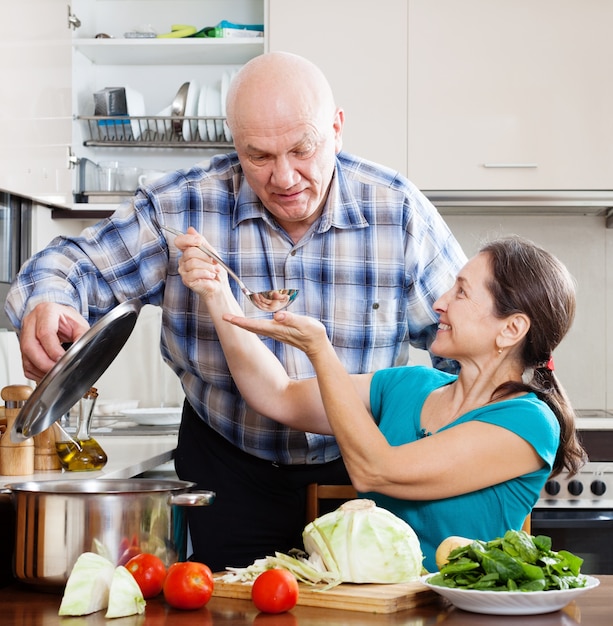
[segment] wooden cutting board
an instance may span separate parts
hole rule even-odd
[[[300,586],[298,605],[307,606],[349,610],[372,613],[392,613],[411,608],[434,601],[438,595],[419,581],[414,582],[391,584],[353,584],[345,583],[324,591],[300,582]],[[218,577],[224,573],[217,573],[215,577],[213,596],[229,598],[246,599],[251,599],[251,584],[222,582]]]

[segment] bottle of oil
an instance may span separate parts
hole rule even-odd
[[[79,414],[76,434],[74,438],[69,435],[56,423],[60,433],[56,430],[56,449],[63,469],[73,471],[93,471],[102,469],[107,462],[107,455],[99,444],[90,434],[91,423],[95,403],[98,395],[96,388],[92,387],[81,399],[79,405]]]

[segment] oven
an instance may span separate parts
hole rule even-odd
[[[589,461],[572,479],[565,473],[549,480],[544,487],[540,497],[532,512],[532,535],[546,535],[552,538],[552,548],[556,550],[565,549],[583,558],[582,572],[586,574],[613,574],[613,429],[598,428],[583,430],[579,426],[579,435],[588,453]]]

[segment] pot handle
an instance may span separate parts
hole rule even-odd
[[[213,503],[216,495],[214,491],[194,491],[190,492],[169,495],[168,502],[171,505],[186,506],[206,506]]]

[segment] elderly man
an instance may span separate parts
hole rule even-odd
[[[141,189],[111,216],[74,238],[59,238],[25,264],[8,297],[6,310],[19,333],[25,374],[38,381],[64,353],[61,343],[75,341],[94,322],[120,302],[134,298],[163,308],[162,354],[182,382],[186,397],[175,462],[178,475],[218,494],[213,507],[188,510],[194,559],[207,563],[213,570],[245,565],[270,553],[300,547],[305,518],[306,484],[313,482],[347,483],[348,478],[334,437],[295,431],[254,412],[242,399],[230,375],[214,326],[197,295],[184,286],[178,272],[179,251],[163,225],[185,232],[191,226],[199,230],[254,292],[280,287],[300,289],[291,310],[322,320],[342,362],[350,373],[368,372],[408,361],[409,345],[427,349],[436,330],[432,303],[449,288],[466,257],[439,214],[415,186],[398,173],[342,151],[343,110],[336,105],[329,84],[319,69],[303,58],[285,53],[267,53],[248,62],[235,77],[228,93],[227,118],[237,152],[214,157],[207,166],[172,173]],[[293,378],[313,377],[313,367],[301,352],[268,339],[268,343]],[[233,283],[238,302],[249,315],[268,315],[256,310]]]

